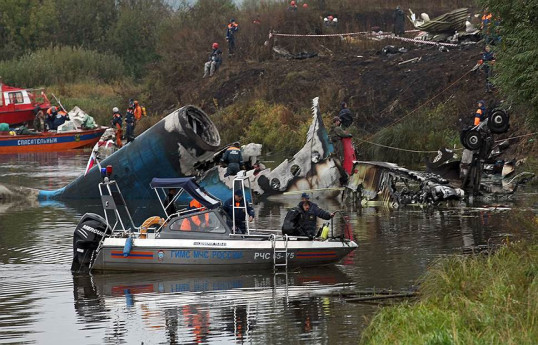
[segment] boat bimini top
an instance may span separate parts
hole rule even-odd
[[[188,193],[191,197],[201,203],[206,209],[215,209],[223,205],[221,201],[204,190],[197,184],[194,177],[188,177],[184,178],[153,178],[149,186],[155,191],[160,202],[167,216],[171,216],[166,212],[167,207],[178,199],[181,195],[184,192]],[[179,189],[174,198],[165,205],[162,200],[166,200],[166,193],[163,189],[170,189],[175,188]],[[162,197],[162,193],[164,193],[164,199]]]

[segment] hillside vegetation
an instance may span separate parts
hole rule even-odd
[[[136,98],[147,107],[150,116],[136,131],[141,131],[175,108],[187,104],[198,105],[214,118],[225,142],[239,139],[262,142],[266,151],[292,153],[301,146],[310,117],[311,98],[318,96],[327,120],[338,113],[340,102],[347,101],[356,116],[352,129],[362,157],[401,162],[421,162],[425,155],[398,152],[372,145],[359,139],[407,149],[430,151],[443,146],[458,145],[458,132],[462,124],[470,122],[477,99],[485,99],[491,104],[509,95],[514,112],[523,116],[513,118],[512,134],[533,130],[535,113],[523,94],[516,97],[509,91],[519,85],[513,83],[490,95],[484,93],[483,73],[468,73],[479,58],[482,47],[474,46],[442,52],[433,46],[421,47],[394,40],[373,41],[359,38],[345,39],[338,37],[280,37],[269,39],[269,32],[304,34],[325,34],[364,31],[377,27],[385,31],[392,31],[392,14],[399,1],[337,1],[312,0],[304,9],[300,0],[296,14],[287,10],[287,2],[247,0],[238,8],[231,0],[200,0],[191,5],[183,3],[177,8],[171,8],[162,0],[97,0],[80,4],[69,0],[25,0],[1,2],[0,74],[6,84],[29,87],[43,86],[55,93],[67,107],[78,105],[95,116],[100,123],[109,124],[111,107],[125,108],[129,98]],[[435,2],[418,0],[407,4],[415,13],[426,12],[433,17],[452,9],[468,6],[468,2],[456,0]],[[203,68],[213,42],[218,42],[224,52],[224,62],[215,77],[202,80]],[[237,52],[232,58],[226,55],[225,27],[231,17],[241,26],[236,38]],[[315,52],[317,57],[302,60],[286,59],[273,53],[274,45],[287,49],[290,53]],[[407,53],[389,57],[379,53],[387,43],[407,48]],[[339,17],[339,27],[326,28],[321,18],[330,14]],[[402,61],[420,56],[420,63],[399,65]],[[470,12],[480,11],[477,4]],[[252,23],[257,17],[261,24]]]

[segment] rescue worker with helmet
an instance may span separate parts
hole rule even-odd
[[[235,50],[235,34],[238,30],[239,29],[238,24],[234,21],[236,20],[232,18],[227,26],[226,33],[226,40],[228,43],[229,56],[233,55],[233,54]]]
[[[119,149],[123,146],[122,141],[122,133],[123,135],[122,126],[122,116],[120,112],[119,111],[118,107],[114,107],[113,110],[113,115],[112,124],[114,128],[115,126],[116,141],[116,145]]]
[[[296,3],[295,1],[291,1],[289,7],[288,6],[288,11],[293,12],[297,12],[297,8],[298,8]]]
[[[142,117],[143,113],[143,109],[142,108],[137,100],[135,100],[133,104],[133,110],[135,122],[135,126],[134,124],[133,129],[135,128],[137,123],[139,122]]]
[[[233,197],[229,199],[224,203],[223,207],[224,211],[229,215],[227,222],[234,232],[234,233],[245,234],[246,232],[246,225],[245,202],[242,190],[236,190]],[[254,210],[247,202],[246,205],[246,209],[248,217],[248,222],[252,221],[255,215]],[[235,224],[233,224],[234,216],[235,212]]]
[[[235,142],[227,148],[223,155],[221,159],[221,164],[227,165],[227,169],[224,177],[230,176],[234,176],[240,171],[243,164],[243,160],[239,142]]]
[[[204,65],[204,73],[203,78],[205,78],[209,75],[211,78],[218,69],[222,62],[222,52],[219,48],[219,44],[215,41],[212,45],[212,51],[210,55],[209,54],[209,59]]]
[[[486,119],[486,108],[485,101],[481,100],[477,102],[478,108],[475,113],[474,120],[474,125],[476,126],[480,124],[481,122],[482,121]]]

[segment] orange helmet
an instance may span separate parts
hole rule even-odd
[[[216,42],[212,44],[212,48],[214,49],[218,49],[219,48],[219,44]]]

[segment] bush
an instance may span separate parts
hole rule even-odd
[[[251,104],[241,106],[237,105],[233,105],[224,109],[217,114],[213,120],[221,133],[223,143],[227,143],[240,139],[244,143],[248,143],[253,142],[262,144],[265,152],[281,153],[289,155],[296,153],[305,143],[306,135],[310,122],[310,118],[306,111],[296,115],[283,105],[273,104],[269,104],[261,99]]]
[[[41,49],[12,60],[0,62],[0,73],[5,83],[12,85],[28,87],[45,86],[56,84],[90,81],[112,82],[121,78],[124,76],[124,67],[121,59],[115,55],[100,53],[82,48],[60,47],[49,47],[51,48]]]

